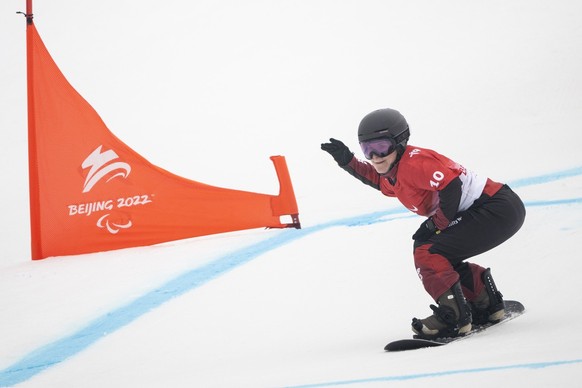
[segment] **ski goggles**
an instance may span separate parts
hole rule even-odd
[[[365,157],[369,160],[373,159],[373,155],[377,155],[379,157],[384,157],[390,154],[395,151],[396,147],[393,140],[389,138],[381,138],[379,139],[374,139],[366,141],[360,143],[360,146]]]

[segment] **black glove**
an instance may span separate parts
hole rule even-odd
[[[423,222],[418,229],[411,238],[417,242],[422,242],[426,241],[432,237],[436,233],[440,233],[440,230],[437,229],[432,218],[429,218]]]
[[[321,149],[327,152],[334,158],[338,165],[343,167],[349,163],[352,159],[354,155],[344,143],[338,140],[331,138],[329,143],[325,143],[321,144]]]

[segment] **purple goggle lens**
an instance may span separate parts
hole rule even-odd
[[[375,139],[359,143],[360,145],[365,157],[370,160],[372,159],[374,154],[380,157],[384,157],[392,153],[396,149],[392,140],[387,138],[381,139]]]

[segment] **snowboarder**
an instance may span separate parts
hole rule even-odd
[[[413,318],[412,329],[418,338],[454,337],[471,331],[472,323],[478,324],[498,321],[504,316],[504,305],[502,295],[497,289],[489,270],[466,260],[498,246],[516,233],[524,222],[525,208],[520,198],[506,185],[476,174],[448,158],[432,150],[407,144],[410,135],[408,123],[400,112],[388,108],[374,111],[365,116],[359,125],[358,138],[361,149],[367,161],[359,160],[343,142],[332,138],[326,143],[321,144],[321,149],[329,153],[340,167],[359,180],[390,197],[395,197],[407,208],[418,215],[427,217],[412,237],[414,241],[413,252],[415,267],[425,289],[438,305],[430,305],[433,314],[423,319]]]

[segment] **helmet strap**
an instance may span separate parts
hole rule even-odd
[[[393,169],[396,167],[404,153],[406,147],[398,143],[397,147],[397,151],[396,149],[397,155],[395,161],[390,165],[387,172],[381,175],[387,177],[387,178],[393,186],[396,182],[396,177],[394,173],[393,174]]]

